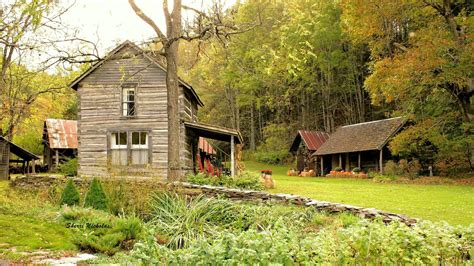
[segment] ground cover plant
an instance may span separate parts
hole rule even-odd
[[[412,228],[400,223],[385,224],[380,221],[363,220],[349,214],[333,215],[316,212],[313,208],[267,204],[237,203],[218,198],[190,197],[172,192],[154,194],[151,206],[153,219],[145,225],[145,236],[143,240],[139,240],[130,253],[121,253],[111,258],[100,258],[97,262],[135,263],[169,265],[194,265],[203,263],[207,265],[270,264],[368,264],[431,264],[436,263],[457,264],[468,263],[474,242],[474,227],[457,227],[444,223],[423,222]]]
[[[262,190],[263,186],[261,182],[258,174],[251,172],[243,171],[234,178],[230,176],[226,175],[215,176],[202,173],[193,174],[189,174],[186,176],[186,180],[191,183],[201,185],[225,186],[225,187],[246,189],[257,190]]]
[[[385,183],[378,183],[370,179],[337,178],[325,177],[303,177],[287,176],[286,171],[291,167],[287,165],[274,166],[250,161],[246,161],[245,165],[248,171],[258,172],[262,169],[272,169],[275,182],[275,188],[268,191],[275,193],[290,193],[303,196],[307,196],[315,199],[350,204],[365,207],[371,207],[433,221],[446,221],[452,224],[468,225],[474,222],[474,187],[468,186],[442,184],[432,185]]]

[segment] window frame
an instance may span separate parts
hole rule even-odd
[[[126,130],[117,129],[117,130],[112,129],[107,131],[107,155],[109,168],[110,167],[138,166],[143,167],[152,164],[152,140],[151,133],[152,131],[148,129]],[[125,165],[118,165],[112,164],[112,150],[126,150],[127,164]],[[148,162],[144,164],[132,164],[132,150],[148,150],[147,154]],[[127,139],[127,145],[112,145],[112,135],[120,133],[126,133]],[[134,146],[131,144],[133,143],[132,139],[133,133],[139,132],[139,141],[140,143],[141,133],[145,133],[146,138],[145,139],[145,144],[139,144],[140,147]]]
[[[120,88],[120,113],[121,117],[128,118],[132,118],[137,116],[137,102],[138,88],[137,84],[133,83],[126,83],[128,84],[123,84]],[[133,101],[129,101],[128,98],[128,91],[133,91]],[[128,110],[128,105],[129,103],[133,103],[133,114],[129,114],[131,110]],[[127,109],[124,108],[124,105],[127,105]],[[125,111],[127,112],[125,115]],[[124,97],[127,96],[127,98]]]

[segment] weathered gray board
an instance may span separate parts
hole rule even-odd
[[[0,180],[7,180],[9,177],[9,158],[10,152],[9,143],[0,138]]]

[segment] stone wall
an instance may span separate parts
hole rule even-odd
[[[231,188],[202,185],[198,185],[184,182],[164,183],[153,181],[149,179],[129,178],[125,182],[137,182],[141,185],[146,186],[152,186],[158,189],[170,185],[177,188],[181,188],[182,193],[191,194],[202,193],[211,197],[219,195],[226,197],[233,200],[252,201],[258,202],[269,201],[277,203],[292,204],[304,206],[310,208],[314,208],[319,211],[335,214],[345,212],[353,214],[362,218],[371,219],[380,219],[386,223],[394,221],[399,221],[409,226],[416,224],[418,219],[408,217],[401,215],[372,208],[366,208],[344,204],[320,201],[305,197],[288,194],[274,194],[263,191],[244,190]],[[36,177],[21,177],[11,182],[11,186],[29,189],[36,189],[47,188],[57,182],[65,182],[66,178],[62,177],[48,176]],[[78,178],[73,178],[74,182],[80,186],[84,186],[89,181]]]

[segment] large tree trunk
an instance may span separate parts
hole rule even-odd
[[[167,47],[165,51],[167,63],[167,71],[166,78],[168,105],[167,112],[168,110],[168,179],[172,181],[178,180],[181,176],[180,161],[180,132],[179,109],[179,99],[178,101],[179,90],[178,67],[177,68],[178,57],[179,38],[181,34],[181,0],[175,0],[173,10],[171,13],[171,17],[167,17],[167,34],[169,41],[165,44]],[[169,14],[166,5],[165,7],[165,17]]]

